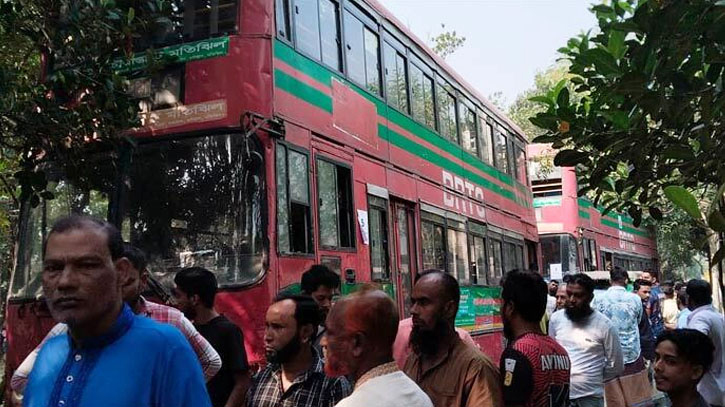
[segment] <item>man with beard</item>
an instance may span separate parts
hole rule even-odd
[[[312,297],[283,294],[275,299],[268,309],[266,316],[264,341],[268,365],[255,376],[247,396],[247,407],[332,407],[351,393],[350,385],[344,377],[330,378],[326,377],[321,356],[312,344],[319,323],[320,309]]]
[[[434,407],[429,398],[411,379],[401,372],[392,357],[392,346],[395,339],[399,316],[395,302],[382,291],[367,286],[340,300],[331,310],[326,321],[327,330],[322,342],[327,351],[325,370],[328,376],[335,377],[345,375],[355,379],[355,389],[349,397],[338,403],[336,407]]]
[[[249,369],[242,331],[233,323],[214,309],[214,302],[217,290],[217,281],[215,275],[207,269],[199,267],[191,267],[180,270],[175,276],[173,294],[179,308],[188,318],[192,320],[199,333],[207,339],[220,355],[222,362],[222,367],[215,377],[207,383],[207,388],[212,401],[213,407],[239,407],[244,405],[244,398],[250,383]]]
[[[407,359],[404,370],[428,395],[436,406],[456,407],[461,406],[481,406],[500,407],[502,403],[498,371],[492,362],[477,349],[464,343],[454,329],[454,323],[460,299],[460,292],[457,280],[447,273],[437,270],[428,270],[420,274],[411,294],[411,313],[413,320],[413,328],[410,339],[413,352]]]
[[[302,275],[300,284],[302,293],[311,297],[319,306],[321,313],[320,324],[317,328],[313,345],[321,353],[320,343],[325,331],[324,322],[331,307],[333,298],[339,294],[340,284],[341,284],[340,277],[326,266],[321,264],[314,265]]]
[[[507,273],[502,280],[502,297],[503,303],[501,310],[505,335],[509,344],[502,354],[500,364],[500,373],[503,378],[503,398],[505,406],[538,407],[567,407],[569,399],[570,362],[566,351],[554,340],[543,333],[539,326],[539,321],[545,312],[546,302],[546,284],[539,274],[529,271],[514,270]]]
[[[593,298],[594,282],[589,276],[581,273],[573,275],[567,285],[567,301],[565,312],[555,312],[551,319],[549,335],[556,340],[568,353],[571,363],[570,397],[571,407],[604,407],[604,382],[618,376],[623,371],[623,357],[616,328],[601,312],[592,309],[590,305]]]
[[[621,374],[605,383],[606,406],[611,407],[627,407],[652,405],[652,400],[645,361],[642,355],[639,327],[644,315],[641,299],[635,294],[627,292],[628,272],[616,265],[610,273],[611,286],[595,300],[595,308],[609,319],[617,330],[623,355],[624,369]]]

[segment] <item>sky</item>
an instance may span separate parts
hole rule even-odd
[[[568,39],[596,26],[596,18],[588,11],[592,0],[378,0],[415,34],[429,44],[429,39],[443,31],[440,24],[445,24],[445,30],[455,30],[458,35],[466,37],[465,46],[447,58],[447,62],[482,94],[488,96],[496,92],[502,92],[506,104],[512,103],[516,96],[533,85],[533,80],[537,71],[543,71],[555,62],[557,57],[556,50],[565,45]]]

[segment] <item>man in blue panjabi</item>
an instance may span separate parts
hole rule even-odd
[[[44,344],[30,375],[23,402],[25,407],[209,407],[211,403],[207,394],[201,368],[188,342],[177,329],[134,314],[122,301],[121,288],[127,277],[131,264],[124,256],[121,235],[115,227],[105,222],[82,216],[71,216],[60,220],[53,226],[46,241],[42,277],[43,288],[48,306],[55,321],[68,324],[69,332],[51,339]]]

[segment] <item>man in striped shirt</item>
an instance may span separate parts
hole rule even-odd
[[[186,337],[199,360],[206,380],[210,380],[221,369],[221,360],[219,355],[213,347],[199,333],[192,324],[180,311],[175,308],[150,302],[144,299],[141,295],[145,288],[148,277],[147,262],[145,254],[139,249],[129,244],[124,244],[124,256],[130,261],[132,268],[127,282],[122,288],[124,301],[128,303],[134,313],[138,315],[143,315],[156,321],[174,326]],[[53,327],[40,344],[30,353],[13,374],[11,381],[11,387],[16,394],[22,395],[40,349],[48,339],[65,333],[69,330],[66,324],[60,323]]]

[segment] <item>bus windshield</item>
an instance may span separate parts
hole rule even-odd
[[[172,284],[174,273],[183,267],[202,266],[216,273],[220,286],[248,284],[257,280],[263,273],[265,215],[266,217],[263,159],[255,140],[246,140],[238,134],[148,142],[120,154],[107,155],[79,164],[74,172],[51,170],[52,181],[49,187],[55,194],[55,199],[43,200],[37,207],[24,209],[18,259],[12,287],[12,297],[35,297],[41,294],[40,273],[42,266],[42,249],[47,233],[55,220],[70,213],[81,213],[107,219],[119,224],[124,239],[143,250],[149,258],[149,270],[155,278],[168,287]]]

